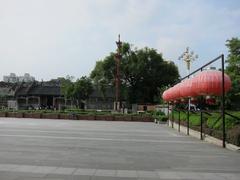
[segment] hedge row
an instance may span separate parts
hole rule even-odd
[[[6,117],[25,118],[29,118],[48,119],[61,119],[80,120],[97,120],[116,121],[122,121],[149,122],[153,122],[153,118],[151,116],[147,116],[125,115],[118,116],[120,115],[90,115],[84,114],[86,115],[79,114],[75,114],[57,113],[32,113],[14,112],[0,112],[0,117]]]

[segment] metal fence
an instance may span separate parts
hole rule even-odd
[[[196,73],[200,71],[203,71],[204,68],[217,61],[220,61],[221,63],[222,80],[222,84],[221,88],[222,94],[220,98],[221,104],[220,108],[219,110],[211,111],[200,109],[196,111],[192,111],[189,107],[187,110],[179,108],[175,106],[172,106],[170,111],[170,105],[168,102],[168,119],[171,120],[172,126],[173,128],[175,120],[177,120],[178,126],[178,131],[180,131],[181,124],[186,126],[187,128],[187,135],[189,135],[189,129],[191,128],[200,131],[200,139],[203,140],[204,138],[204,134],[214,135],[216,137],[220,139],[222,139],[222,147],[226,148],[226,127],[225,116],[229,116],[234,119],[240,123],[240,121],[239,117],[235,116],[229,112],[226,112],[225,103],[225,91],[224,86],[225,88],[224,75],[224,56],[223,54],[210,61],[204,65],[193,72],[189,74],[180,80],[181,81],[188,78]],[[206,126],[206,120],[205,120],[207,116],[212,116],[212,113],[220,115],[215,119],[214,123],[219,123],[219,121],[222,121],[221,124],[222,127],[218,130],[215,130],[210,128]],[[190,124],[190,116],[192,115],[194,114],[198,115],[200,119],[200,124],[197,126],[192,125],[194,124]],[[185,122],[181,121],[181,113],[185,114],[186,118]]]

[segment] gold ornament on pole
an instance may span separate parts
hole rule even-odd
[[[195,55],[193,51],[190,52],[189,49],[189,47],[187,47],[185,52],[177,59],[181,60],[182,59],[186,62],[188,73],[190,73],[190,69],[192,61],[196,60],[198,57],[198,55]]]

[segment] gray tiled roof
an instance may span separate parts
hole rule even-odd
[[[21,96],[38,95],[44,95],[57,96],[61,96],[61,93],[60,86],[54,85],[50,85],[38,83],[35,84],[26,86],[22,86],[16,93],[17,96]]]
[[[57,96],[61,96],[61,90],[59,86],[40,86],[42,85],[38,86],[40,85],[33,87],[29,90],[28,94],[33,95],[48,95]]]
[[[6,89],[9,89],[9,94],[11,91],[11,94],[15,92],[15,96],[38,96],[42,95],[47,96],[47,95],[52,96],[62,96],[61,91],[60,83],[56,82],[50,82],[43,82],[23,83],[10,83],[0,82],[0,93],[1,95],[1,91],[5,93],[3,94],[7,94]],[[90,96],[90,98],[96,98],[103,97],[103,93],[102,92],[99,88],[95,87],[94,88],[94,89]],[[105,97],[108,98],[114,98],[115,96],[115,90],[109,86],[109,87],[106,88],[105,93]]]
[[[0,96],[13,96],[14,95],[14,91],[12,90],[13,84],[12,83],[0,82]]]

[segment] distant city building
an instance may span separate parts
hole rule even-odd
[[[7,76],[3,76],[3,81],[6,82],[14,83],[21,82],[31,82],[35,81],[35,78],[28,73],[25,73],[24,76],[16,76],[16,74],[14,73],[9,73],[11,74]]]
[[[3,81],[5,82],[9,82],[14,83],[18,82],[18,81],[17,77],[15,73],[10,73],[10,75],[8,76],[3,76]]]
[[[25,73],[24,76],[19,76],[18,78],[19,82],[31,82],[35,81],[35,79],[32,75],[31,77],[29,73]]]
[[[216,70],[216,67],[211,67],[213,66],[209,67],[209,70]]]
[[[202,70],[217,70],[217,68],[212,66],[208,67],[207,67]]]

